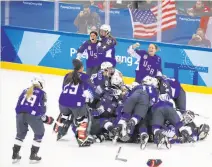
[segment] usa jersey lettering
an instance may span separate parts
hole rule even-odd
[[[82,55],[83,53],[87,55],[88,57],[87,61],[86,62],[86,67],[88,67],[88,68],[96,66],[101,65],[102,61],[98,56],[97,50],[97,46],[98,40],[97,43],[93,43],[89,40],[87,41],[85,41],[80,47],[77,52],[77,56],[81,57],[81,53]]]
[[[161,58],[158,56],[157,55],[151,56],[144,50],[135,50],[130,46],[127,51],[131,56],[137,58],[135,59],[139,60],[139,64],[136,70],[136,82],[141,83],[144,77],[149,76],[156,77],[158,73],[162,71],[161,66]]]

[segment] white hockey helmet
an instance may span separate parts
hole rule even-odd
[[[155,78],[150,76],[146,76],[146,78],[145,76],[142,82],[142,83],[146,85],[150,85],[156,87],[158,87],[158,83],[159,83],[158,79]]]
[[[31,81],[32,85],[39,85],[43,90],[45,83],[45,82],[42,76],[34,76],[32,80]]]
[[[110,25],[104,24],[100,27],[100,30],[103,30],[109,33],[111,32],[111,28]]]
[[[131,85],[131,87],[132,89],[139,85],[139,83],[137,82],[133,82]]]
[[[112,63],[108,62],[103,62],[101,65],[101,69],[104,70],[109,69],[107,68],[112,68],[113,67]]]

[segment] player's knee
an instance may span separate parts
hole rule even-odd
[[[41,134],[36,134],[34,135],[34,139],[32,140],[36,141],[40,141],[41,142],[43,138],[44,134],[45,133]]]
[[[22,140],[24,140],[27,134],[27,130],[26,132],[18,133],[16,134],[16,138]]]

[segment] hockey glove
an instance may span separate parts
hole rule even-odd
[[[43,115],[41,118],[43,122],[50,125],[54,122],[54,118],[52,117],[48,117],[50,116]]]

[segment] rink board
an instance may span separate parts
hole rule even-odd
[[[63,76],[68,72],[71,70],[57,69],[59,68],[53,68],[38,66],[27,65],[14,63],[5,62],[1,62],[1,68],[14,70],[23,71],[39,73],[48,74],[58,75]],[[188,92],[193,92],[207,94],[212,94],[212,88],[210,87],[200,86],[190,85],[182,84],[183,88]],[[134,78],[124,77],[124,80],[126,84],[129,84],[133,82],[134,80]]]
[[[87,35],[78,34],[34,29],[13,27],[7,26],[2,26],[1,33],[2,37],[1,50],[1,54],[2,68],[19,70],[63,75],[69,70],[73,69],[72,64],[72,59],[76,57],[77,49],[84,41],[88,39]],[[168,77],[172,77],[180,81],[183,85],[186,91],[212,94],[212,71],[211,73],[212,65],[212,49],[193,47],[160,43],[156,43],[160,49],[157,54],[161,57],[163,74],[167,75]],[[117,65],[117,69],[121,71],[125,77],[125,82],[129,83],[133,81],[135,76],[135,71],[138,65],[138,61],[127,54],[127,49],[132,43],[138,42],[142,45],[140,49],[147,49],[150,42],[138,40],[130,40],[117,38],[118,45],[116,47],[116,59],[122,62]],[[84,56],[86,57],[86,52],[84,52]]]

